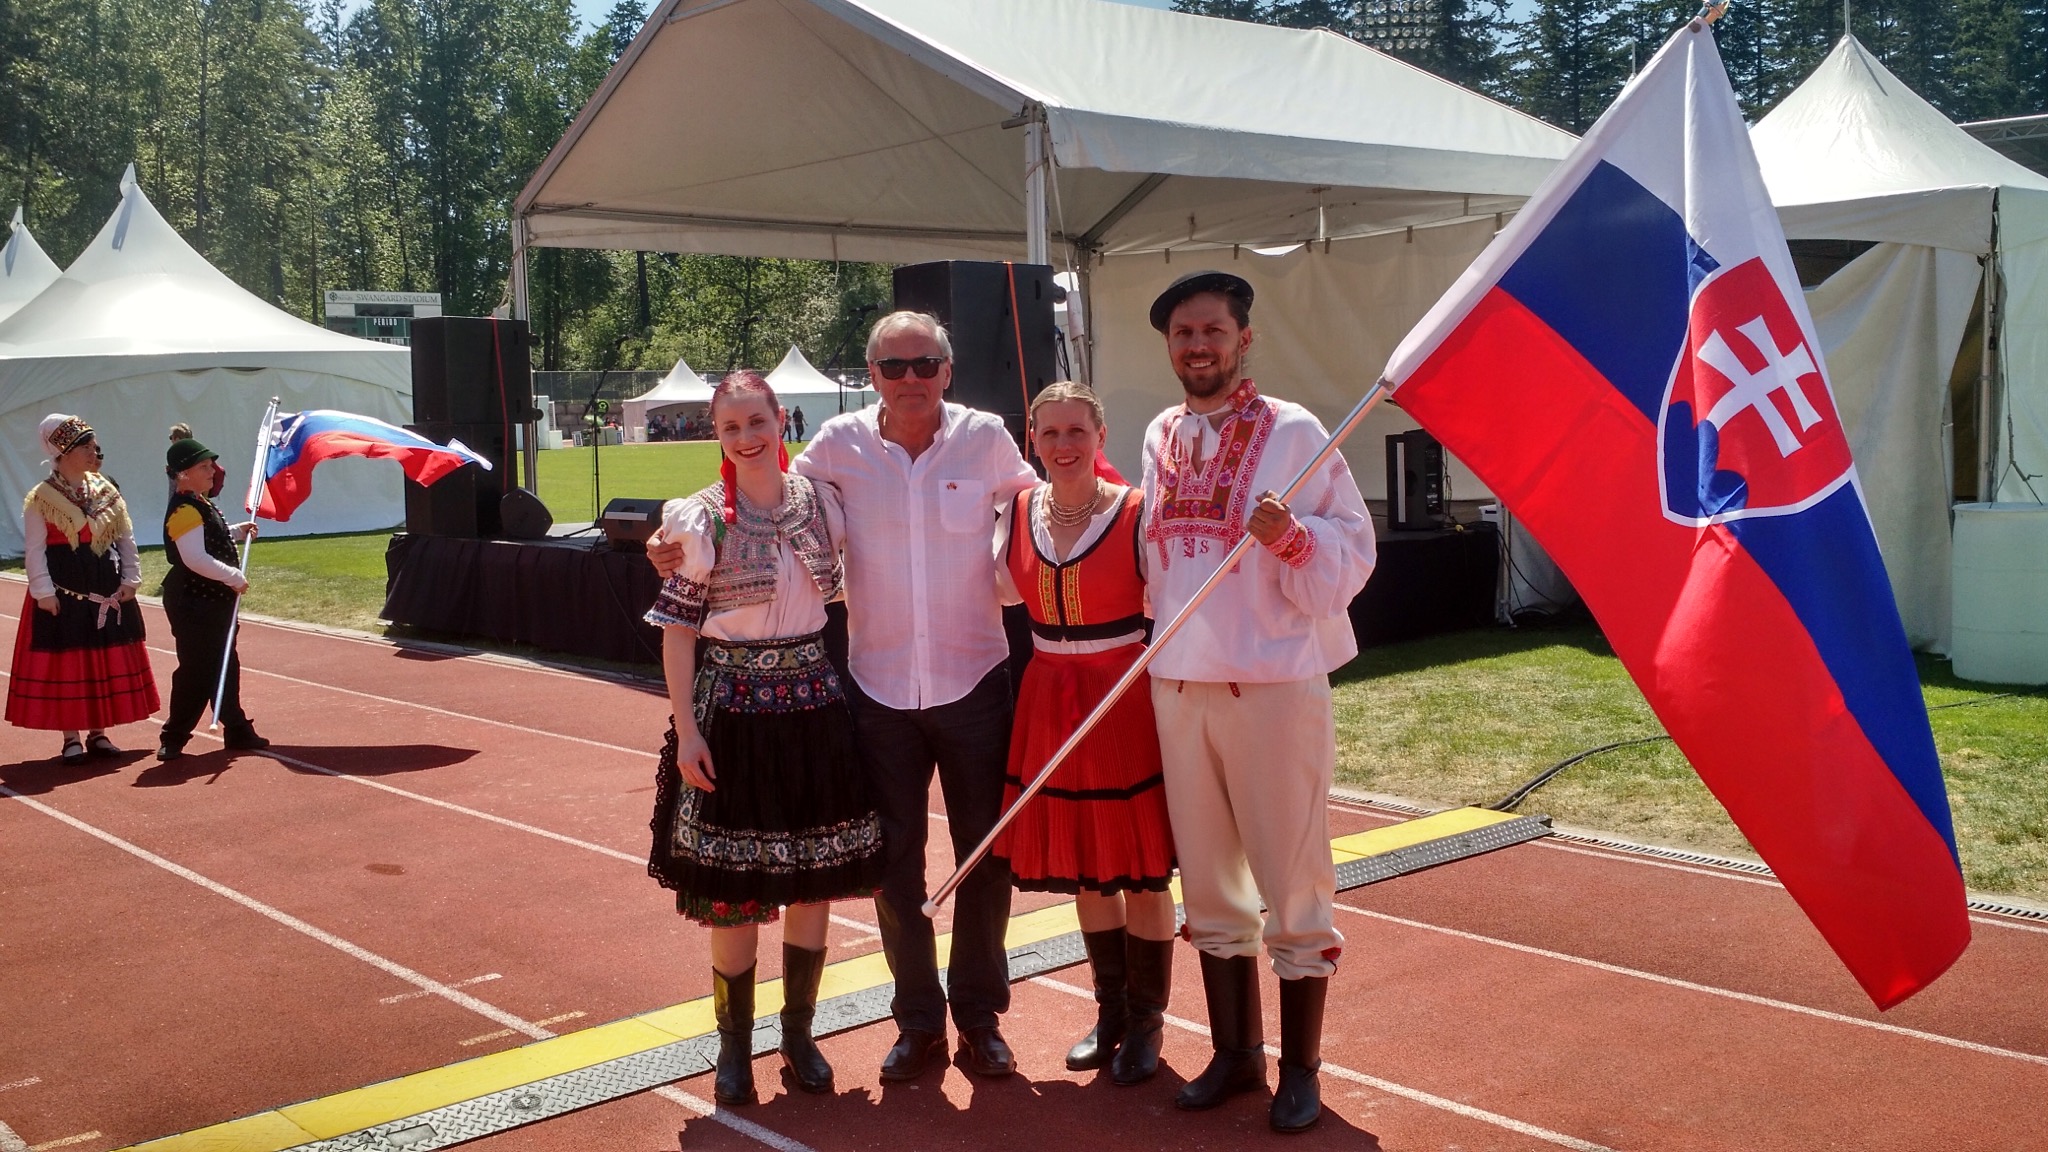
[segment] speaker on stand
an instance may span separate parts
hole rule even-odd
[[[457,439],[493,463],[491,471],[466,467],[428,488],[406,481],[407,531],[412,534],[492,538],[504,533],[503,505],[516,490],[518,433],[540,417],[533,403],[527,322],[486,317],[440,317],[416,319],[412,328],[413,430],[441,444]],[[530,533],[538,517],[520,500],[517,528]]]
[[[1386,436],[1387,497],[1389,529],[1395,531],[1428,531],[1442,526],[1445,510],[1445,456],[1441,444],[1425,431],[1419,429]]]
[[[930,313],[947,327],[954,347],[953,379],[949,398],[958,403],[1001,416],[1021,447],[1025,446],[1029,399],[1057,378],[1054,269],[1047,265],[976,261],[941,261],[897,267],[893,276],[895,309]]]

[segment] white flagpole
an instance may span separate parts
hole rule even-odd
[[[269,451],[272,445],[275,424],[280,402],[279,397],[273,397],[267,407],[259,429],[250,482],[245,498],[245,511],[253,517],[259,505]],[[237,592],[232,610],[222,661],[212,702],[212,718],[208,731],[218,731],[221,727],[220,712],[229,665],[233,657],[235,640],[238,629],[241,593]],[[239,559],[241,570],[246,574],[254,533],[242,540]]]
[[[998,836],[1052,778],[1053,774],[1136,681],[1165,643],[1173,637],[1233,568],[1254,539],[1248,532],[1243,533],[1215,569],[1175,617],[1155,633],[1151,643],[1061,746],[990,831],[921,908],[926,917],[935,917],[941,907],[990,849]],[[1392,390],[1385,380],[1377,381],[1351,412],[1331,433],[1328,440],[1280,495],[1282,503],[1291,501],[1315,472],[1325,464],[1373,406]]]

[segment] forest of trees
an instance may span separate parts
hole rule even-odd
[[[231,0],[0,0],[0,208],[19,202],[41,244],[62,264],[81,250],[114,207],[121,170],[134,161],[144,190],[193,245],[242,286],[316,323],[325,289],[438,290],[449,313],[486,313],[506,298],[509,203],[646,19],[641,0],[619,0],[599,27],[583,30],[566,0]],[[773,362],[790,342],[821,362],[856,340],[859,306],[886,302],[888,270],[877,266],[699,256],[539,250],[531,266],[537,368],[666,367],[680,354],[706,370]],[[1516,6],[1485,0],[1175,0],[1182,11],[1342,32],[1577,132],[1608,104],[1634,65],[1698,5],[1677,0],[1565,0]],[[2048,0],[1855,0],[1856,35],[1906,82],[1953,118],[1965,120],[2048,111]],[[1772,0],[1733,8],[1716,29],[1748,113],[1761,116],[1823,57],[1841,33],[1841,0]],[[1390,12],[1408,27],[1428,34],[1390,38]]]

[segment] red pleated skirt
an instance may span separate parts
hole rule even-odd
[[[37,648],[31,641],[37,609],[34,599],[25,596],[8,685],[5,720],[27,729],[89,731],[148,719],[159,707],[160,701],[143,640],[50,650]],[[141,605],[132,601],[121,606],[123,612],[140,620]],[[64,606],[71,611],[97,613],[96,606]]]
[[[1008,860],[1019,890],[1066,892],[1166,891],[1176,862],[1164,792],[1160,750],[1147,677],[1141,677],[994,844],[992,854]],[[1081,655],[1035,652],[1023,677],[1011,742],[1005,797],[1006,811],[1143,650],[1133,644],[1102,653]]]

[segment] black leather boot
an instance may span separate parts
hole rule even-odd
[[[737,976],[727,976],[713,969],[715,1019],[721,1045],[715,1067],[714,1097],[718,1103],[729,1105],[753,1104],[756,1100],[752,1063],[756,966]]]
[[[1120,927],[1097,932],[1082,932],[1084,945],[1091,966],[1098,1017],[1096,1026],[1071,1048],[1066,1058],[1067,1069],[1075,1071],[1095,1070],[1108,1065],[1124,1038],[1128,1019],[1127,985],[1126,928]]]
[[[245,720],[226,725],[223,740],[224,745],[229,749],[244,750],[261,750],[270,747],[270,741],[258,734],[251,720]]]
[[[1278,1086],[1269,1110],[1269,1124],[1275,1132],[1292,1133],[1308,1130],[1319,1121],[1321,1109],[1318,1071],[1320,1067],[1320,1043],[1328,984],[1327,976],[1280,981],[1281,1049]]]
[[[785,1069],[798,1088],[806,1093],[822,1094],[833,1089],[833,1070],[814,1042],[811,1031],[819,987],[825,962],[825,950],[810,950],[783,943],[783,966],[784,1004],[780,1014],[781,1038],[779,1049]]]
[[[1265,1088],[1266,1063],[1256,956],[1221,958],[1202,952],[1200,958],[1214,1054],[1205,1070],[1181,1089],[1174,1103],[1183,1110],[1205,1110],[1221,1104],[1233,1095]]]
[[[1148,1080],[1157,1073],[1163,1028],[1163,1017],[1169,1001],[1174,940],[1157,941],[1132,936],[1127,940],[1129,1021],[1127,1032],[1111,1063],[1112,1081],[1120,1085],[1134,1085]]]

